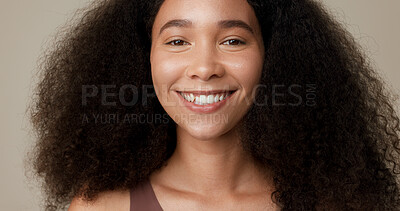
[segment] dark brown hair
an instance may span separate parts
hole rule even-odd
[[[342,26],[331,17],[320,3],[309,0],[249,0],[261,25],[265,48],[265,60],[263,72],[255,103],[243,119],[241,138],[243,146],[262,166],[273,171],[276,190],[271,197],[285,210],[400,210],[399,187],[398,179],[400,146],[399,137],[399,119],[393,107],[394,98],[352,37]],[[32,154],[32,165],[35,175],[43,179],[43,189],[46,195],[46,209],[53,210],[65,207],[74,196],[82,196],[88,200],[94,199],[98,193],[108,190],[125,189],[134,187],[156,170],[161,168],[174,151],[176,142],[175,124],[162,108],[151,89],[141,89],[152,84],[149,57],[151,43],[150,34],[154,18],[163,1],[157,0],[110,0],[97,3],[86,11],[77,25],[71,25],[43,58],[40,68],[40,82],[36,89],[34,101],[30,107],[31,117],[38,139]],[[274,85],[289,88],[297,94],[279,94],[279,103],[270,99],[278,99]],[[103,118],[115,115],[112,121],[95,121],[95,115]],[[131,121],[121,121],[128,116],[136,118]],[[128,104],[137,97],[139,104]],[[106,92],[117,93],[109,96],[104,100]],[[146,117],[141,121],[136,117]]]

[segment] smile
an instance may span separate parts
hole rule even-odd
[[[219,102],[224,100],[234,91],[226,91],[228,92],[223,92],[219,93],[206,95],[190,92],[182,92],[178,93],[187,101],[198,105],[207,105]]]
[[[231,97],[237,90],[220,90],[218,91],[187,91],[181,92],[177,91],[178,95],[182,100],[185,106],[190,110],[197,113],[211,113],[216,111],[220,109]]]

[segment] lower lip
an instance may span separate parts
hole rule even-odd
[[[180,98],[183,102],[184,105],[190,110],[197,113],[202,113],[206,114],[208,113],[212,113],[218,110],[226,104],[227,100],[228,100],[235,94],[237,90],[231,94],[224,99],[224,100],[214,103],[206,105],[199,105],[188,101],[184,99],[182,95],[180,93],[176,92]]]

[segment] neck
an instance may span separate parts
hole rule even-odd
[[[263,187],[260,187],[260,183],[264,185],[264,176],[249,155],[245,153],[240,145],[240,140],[238,134],[233,130],[217,138],[206,140],[200,140],[193,137],[184,130],[178,126],[177,129],[177,144],[174,153],[168,161],[168,165],[161,170],[163,181],[169,182],[166,185],[183,191],[194,192],[202,194],[210,194],[210,192],[220,194],[225,194],[261,191]]]

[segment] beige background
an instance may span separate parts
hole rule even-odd
[[[26,107],[34,81],[33,74],[35,70],[37,60],[42,50],[48,46],[48,42],[55,34],[58,28],[71,18],[75,10],[87,4],[89,0],[0,0],[0,7],[0,96],[1,102],[0,117],[0,210],[39,210],[40,196],[39,190],[35,183],[26,179],[23,163],[23,159],[34,140],[29,133],[29,126],[25,112]],[[399,23],[400,17],[400,0],[386,0],[382,1],[370,0],[322,0],[339,20],[349,29],[366,50],[378,70],[395,92],[400,94],[400,74],[399,69],[400,31]]]

